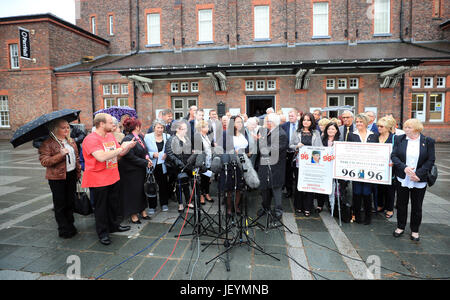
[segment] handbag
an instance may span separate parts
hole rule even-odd
[[[74,212],[81,215],[85,216],[89,215],[94,212],[93,211],[91,204],[90,199],[87,193],[86,189],[81,188],[81,181],[77,181],[77,188],[75,201],[74,206]]]
[[[147,168],[146,181],[145,179],[144,187],[144,191],[147,197],[152,198],[153,198],[157,197],[157,193],[158,189],[155,178],[153,172],[153,168]]]

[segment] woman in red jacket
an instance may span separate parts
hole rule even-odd
[[[74,203],[76,196],[76,183],[81,174],[81,169],[78,152],[76,144],[70,137],[70,127],[68,122],[63,119],[59,119],[52,122],[49,127],[50,137],[42,143],[39,149],[39,158],[42,166],[46,167],[46,179],[48,179],[50,188],[52,192],[55,216],[58,227],[59,236],[63,238],[70,238],[77,234],[77,230],[74,225],[74,216],[73,218]]]

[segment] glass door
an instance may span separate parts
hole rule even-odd
[[[417,94],[412,94],[412,103],[411,116],[412,118],[416,118],[422,122],[425,122],[426,110],[425,111],[426,105],[426,95],[423,93],[419,93],[421,94],[415,93]]]

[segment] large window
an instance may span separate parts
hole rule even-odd
[[[184,117],[188,114],[189,108],[190,107],[194,105],[197,106],[197,98],[195,97],[173,97],[172,100],[172,106],[174,114],[174,119],[177,120]]]
[[[18,69],[19,67],[19,57],[18,48],[18,44],[10,44],[9,47],[10,61],[10,65],[11,69]]]
[[[160,29],[160,14],[158,13],[149,13],[151,14],[147,14],[147,43],[150,45],[160,45],[161,41],[160,36],[161,38]]]
[[[270,39],[270,7],[268,6],[254,6],[254,37],[256,40],[265,39]]]
[[[353,112],[357,111],[356,110],[357,95],[355,94],[337,94],[333,95],[331,94],[327,96],[328,100],[328,107],[337,107],[348,106],[353,107]],[[331,118],[340,116],[344,111],[343,109],[339,109],[341,110],[329,111],[327,116]]]
[[[198,41],[201,42],[212,42],[213,40],[213,10],[211,9],[204,9],[198,11]]]
[[[374,0],[374,34],[389,34],[390,32],[390,0]]]
[[[328,2],[317,2],[313,4],[313,36],[316,37],[327,37],[329,34],[328,30],[329,26],[328,7]]]
[[[103,91],[104,108],[108,108],[112,106],[129,106],[129,94],[128,83],[110,83],[102,85]]]
[[[0,128],[9,128],[10,126],[9,111],[8,100],[8,96],[0,96]]]

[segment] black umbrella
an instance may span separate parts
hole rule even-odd
[[[70,122],[77,120],[81,111],[73,109],[62,109],[64,110],[55,111],[41,116],[34,120],[29,122],[22,126],[14,133],[13,137],[10,141],[14,148],[32,140],[49,134],[48,127],[49,123],[54,120],[59,119],[64,119]]]

